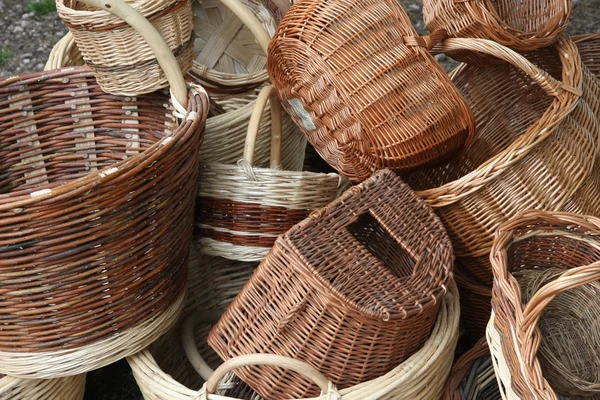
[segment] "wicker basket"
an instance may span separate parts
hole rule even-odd
[[[405,180],[432,205],[448,230],[457,259],[480,283],[491,286],[492,278],[489,256],[494,232],[500,224],[524,209],[568,210],[593,215],[600,215],[600,181],[593,171],[600,169],[598,154],[600,143],[598,117],[600,113],[600,83],[582,63],[575,45],[570,39],[563,37],[554,47],[542,49],[523,57],[498,44],[480,39],[449,39],[444,42],[445,50],[470,49],[495,55],[509,62],[487,68],[462,65],[452,76],[453,81],[466,98],[478,123],[478,131],[474,142],[455,159],[442,165],[405,175]]]
[[[236,164],[209,164],[201,166],[199,178],[197,225],[201,233],[200,245],[201,251],[205,254],[243,261],[259,261],[263,259],[279,235],[284,233],[295,224],[306,218],[311,211],[324,206],[335,198],[342,180],[337,174],[323,174],[280,170],[281,110],[279,103],[272,95],[272,87],[268,86],[261,90],[249,124],[243,159]],[[272,120],[271,151],[271,168],[253,168],[253,158],[259,120],[270,97],[271,99]]]
[[[25,379],[6,376],[0,377],[0,400],[83,400],[85,391],[86,373],[74,376],[62,378],[45,380]]]
[[[474,38],[489,39],[520,52],[531,51],[552,45],[564,30],[569,20],[572,6],[572,0],[523,0],[519,1],[507,0],[423,0],[423,12],[426,25],[430,32],[443,30],[451,37]],[[477,64],[489,59],[480,53],[476,54],[460,49],[460,51],[447,53],[454,58]]]
[[[90,6],[87,1],[77,0],[56,0],[57,9],[60,16],[69,29],[86,63],[93,71],[100,86],[107,93],[131,96],[153,92],[169,86],[166,76],[159,64],[152,45],[145,42],[142,35],[126,23],[100,7]],[[129,4],[147,18],[159,32],[175,55],[180,68],[185,74],[192,67],[194,34],[193,29],[191,0],[128,0]]]
[[[455,278],[461,297],[461,308],[463,317],[461,323],[469,342],[473,344],[478,340],[485,336],[486,329],[491,313],[491,303],[492,291],[491,287],[483,285],[478,282],[458,263],[455,264]]]
[[[192,87],[188,93],[175,59],[151,24],[124,3],[114,0],[101,1],[107,8],[130,21],[157,47],[162,47],[160,62],[165,66],[174,94],[171,106],[167,92],[125,98],[103,93],[88,66],[13,77],[0,81],[0,102],[2,106],[0,125],[0,272],[3,278],[0,302],[2,325],[0,332],[0,372],[11,376],[46,379],[81,373],[103,366],[142,349],[165,332],[176,319],[183,303],[186,261],[193,228],[193,209],[198,165],[196,157],[208,108],[208,97],[201,87]]]
[[[496,372],[502,385],[502,396],[506,399],[558,399],[556,390],[567,396],[597,396],[600,388],[597,372],[600,367],[600,342],[597,326],[600,316],[600,239],[600,219],[562,212],[543,212],[532,210],[521,213],[498,229],[490,257],[494,271],[493,310],[487,333]],[[516,276],[523,278],[526,274],[538,275],[533,279],[519,280]]]
[[[363,183],[348,190],[339,198],[280,236],[274,246],[250,281],[212,331],[207,342],[224,359],[259,352],[278,354],[305,361],[318,368],[339,387],[344,388],[384,375],[419,349],[429,336],[441,298],[451,277],[453,256],[451,246],[443,227],[430,208],[409,189],[393,172],[384,170]],[[256,369],[240,372],[240,377],[265,398],[295,398],[318,394],[318,390],[303,379],[273,370]]]
[[[600,75],[600,32],[595,34],[589,34],[573,36],[572,39],[577,45],[582,61],[591,72],[596,75]]]
[[[449,378],[446,383],[443,400],[500,400],[500,394],[490,355],[490,350],[484,337],[477,342],[473,348],[461,356],[454,364]]]
[[[450,284],[448,293],[442,299],[436,322],[430,337],[414,355],[385,375],[359,385],[339,391],[343,400],[392,400],[403,399],[426,400],[437,400],[441,397],[445,381],[450,371],[458,335],[458,325],[460,310],[458,300],[458,293],[454,284]],[[155,351],[144,351],[128,359],[138,383],[144,394],[145,400],[181,400],[194,399],[225,400],[230,397],[216,397],[199,388],[201,381],[193,368],[181,355],[181,351],[174,352],[172,347],[165,347],[163,355],[166,359],[166,364],[174,366],[183,365],[187,368],[173,369],[162,369],[163,364],[158,364],[152,354],[158,359],[160,355]],[[238,382],[229,374],[227,379],[218,386],[221,395],[235,391]],[[196,341],[203,356],[206,350],[205,339],[206,330],[196,329]],[[231,397],[257,400],[261,399],[246,391],[243,396],[231,395]],[[218,377],[213,376],[213,382],[217,383]],[[331,400],[325,397],[318,400]],[[206,362],[212,363],[205,357]]]
[[[269,48],[268,70],[284,106],[322,157],[342,174],[354,181],[362,181],[379,169],[386,168],[398,171],[404,171],[436,162],[455,153],[472,139],[474,132],[473,116],[461,96],[428,50],[436,40],[418,37],[401,5],[395,0],[365,0],[316,2],[309,0],[303,0],[293,5],[283,19]]]

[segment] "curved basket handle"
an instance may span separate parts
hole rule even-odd
[[[175,57],[164,39],[152,24],[142,15],[136,10],[122,0],[77,0],[83,3],[109,12],[121,18],[142,36],[155,54],[158,62],[163,70],[168,81],[171,87],[174,99],[185,109],[187,108],[187,89],[181,69]]]
[[[282,109],[278,99],[272,86],[266,86],[260,92],[256,100],[250,119],[244,148],[243,159],[251,166],[253,165],[254,155],[261,118],[267,103],[270,98],[271,112],[271,155],[270,168],[275,169],[279,168],[281,160],[282,113]]]
[[[200,324],[213,324],[217,322],[225,311],[219,310],[206,310],[204,311],[198,311],[189,315],[182,324],[180,333],[182,346],[185,353],[190,363],[201,377],[206,381],[211,377],[214,371],[204,360],[199,353],[195,340],[194,333],[194,328]]]
[[[450,38],[443,41],[439,48],[441,52],[449,52],[459,50],[467,50],[476,51],[497,57],[522,70],[544,90],[550,96],[555,97],[566,91],[581,96],[581,90],[569,87],[554,78],[549,74],[535,65],[523,56],[504,46],[493,41],[485,39],[457,38]]]
[[[221,0],[222,3],[239,18],[242,22],[251,32],[255,37],[265,54],[268,54],[268,46],[271,40],[270,36],[260,23],[253,13],[238,0]]]
[[[600,261],[589,265],[570,269],[561,275],[555,280],[545,285],[537,291],[527,304],[523,312],[524,318],[522,328],[527,336],[531,337],[547,305],[556,297],[560,294],[568,290],[596,281],[600,280]]]
[[[233,358],[225,362],[219,367],[205,384],[205,394],[214,394],[218,384],[223,377],[234,370],[242,367],[253,366],[271,366],[284,368],[298,373],[318,385],[322,392],[328,395],[327,400],[341,400],[341,396],[333,384],[326,377],[313,367],[302,361],[278,355],[266,354],[251,354]]]

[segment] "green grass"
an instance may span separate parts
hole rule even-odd
[[[0,48],[0,66],[4,65],[6,63],[11,59],[15,56],[14,55],[12,52],[5,48]]]
[[[44,15],[49,13],[56,12],[56,5],[55,0],[31,0],[27,3],[26,7],[28,11],[33,13],[38,16]]]

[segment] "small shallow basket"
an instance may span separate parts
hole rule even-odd
[[[449,37],[489,39],[520,52],[531,51],[552,45],[564,30],[569,20],[572,7],[572,0],[523,0],[519,1],[509,0],[423,0],[423,13],[426,26],[431,33],[440,30],[445,31]],[[464,51],[448,53],[453,57],[473,64],[486,58],[480,53],[476,55],[470,54],[465,57]]]
[[[403,363],[384,375],[370,381],[339,391],[342,400],[392,400],[403,399],[426,400],[438,400],[442,395],[445,381],[450,371],[459,332],[458,328],[460,311],[457,287],[452,283],[449,288],[449,292],[442,298],[437,318],[430,337],[419,350]],[[200,388],[202,381],[181,350],[173,351],[173,347],[167,347],[162,354],[173,368],[163,369],[164,364],[156,363],[160,356],[156,351],[147,350],[129,358],[128,360],[146,400],[183,400],[194,399],[223,400],[244,399],[261,400],[255,393],[246,391],[232,375],[227,373],[235,363],[229,362],[217,373],[212,374],[212,382]],[[195,342],[203,358],[199,361],[205,361],[210,365],[214,359],[204,357],[206,349],[206,331],[202,329],[195,329]],[[338,400],[337,391],[332,389],[330,394],[336,397],[322,396],[315,400]],[[289,361],[283,362],[278,361],[277,365],[285,368]],[[203,375],[213,373],[210,368],[201,371]],[[207,388],[210,393],[218,392],[223,397],[207,394]],[[224,372],[227,376],[225,380],[220,380]],[[234,391],[240,392],[245,395],[234,395]],[[330,384],[323,382],[328,389]]]
[[[274,246],[251,279],[211,332],[207,343],[224,359],[259,352],[278,354],[305,361],[319,369],[341,389],[382,376],[416,352],[429,337],[441,299],[452,276],[452,250],[444,229],[432,210],[391,171],[383,170],[361,184],[346,191],[342,196],[297,225],[278,238]],[[258,368],[238,372],[241,378],[266,399],[318,396],[318,389],[305,380],[276,370]]]
[[[443,400],[468,400],[472,399],[481,400],[500,400],[500,394],[490,355],[490,350],[484,337],[476,343],[474,347],[465,353],[457,360],[453,366],[449,377],[446,383]]]
[[[143,36],[125,22],[98,6],[90,6],[87,1],[77,0],[56,0],[57,9],[60,16],[71,32],[85,62],[93,71],[100,86],[106,93],[125,95],[136,95],[150,93],[169,86],[166,74],[162,70],[151,46],[144,41]],[[191,0],[131,0],[127,3],[150,21],[175,55],[180,68],[185,75],[192,68],[194,36],[192,17]]]
[[[0,376],[0,400],[83,400],[85,391],[86,373],[73,376],[47,380],[25,379],[6,376]]]
[[[268,86],[262,89],[258,97],[249,123],[243,159],[236,164],[209,164],[201,166],[199,177],[197,224],[201,234],[200,244],[201,251],[205,254],[243,261],[259,261],[263,259],[279,235],[284,233],[295,224],[307,217],[311,211],[323,207],[335,198],[342,181],[339,175],[279,170],[281,145],[281,110],[279,102],[273,95],[272,87]],[[253,168],[253,160],[259,120],[270,97],[271,99],[272,123],[271,146],[271,168]]]
[[[600,218],[560,212],[547,213],[531,210],[521,213],[498,229],[490,257],[494,273],[494,283],[492,303],[493,309],[487,332],[487,338],[504,399],[557,399],[558,391],[567,396],[599,396],[598,370],[600,342],[597,328],[600,312],[599,292],[600,288]],[[541,274],[534,295],[525,295],[533,287],[516,277],[527,274]]]
[[[85,0],[104,6],[132,23],[163,56],[159,59],[172,83],[172,105],[166,92],[127,98],[106,94],[101,90],[89,68],[77,67],[14,77],[0,81],[0,271],[3,277],[0,298],[2,325],[0,332],[0,373],[25,378],[52,378],[81,373],[98,368],[145,348],[173,324],[183,304],[187,257],[193,229],[193,214],[198,164],[196,155],[201,141],[208,108],[208,97],[201,87],[191,87],[188,93],[174,57],[151,24],[124,3],[116,0]]]
[[[493,55],[508,62],[485,68],[463,65],[453,74],[452,80],[465,97],[476,118],[478,130],[474,141],[453,160],[444,164],[405,175],[405,179],[435,210],[443,222],[451,238],[457,260],[482,284],[492,286],[492,276],[489,257],[494,232],[500,224],[525,209],[564,210],[600,216],[600,182],[595,172],[599,169],[598,155],[600,144],[598,117],[600,113],[600,83],[582,63],[576,45],[564,36],[553,47],[539,50],[524,57],[498,44],[480,39],[448,39],[442,43],[444,50],[470,49]]]
[[[293,5],[283,19],[269,47],[268,70],[284,106],[321,156],[343,175],[354,181],[361,181],[369,177],[375,170],[386,168],[399,172],[434,163],[454,154],[472,139],[474,132],[473,117],[463,98],[427,49],[435,42],[434,38],[420,38],[412,27],[406,14],[396,0],[365,0],[316,2],[309,0],[303,0]]]

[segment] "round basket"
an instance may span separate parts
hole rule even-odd
[[[86,373],[73,376],[47,380],[27,379],[5,376],[0,376],[0,400],[83,400],[85,391]]]
[[[373,380],[339,391],[343,400],[393,400],[398,399],[437,400],[441,397],[446,379],[450,371],[458,336],[458,329],[460,309],[457,289],[454,284],[450,284],[449,291],[442,299],[436,322],[429,338],[419,350],[408,359],[388,373]],[[232,397],[220,397],[206,393],[205,388],[200,388],[201,382],[197,372],[187,360],[182,350],[173,351],[174,347],[164,347],[162,354],[151,348],[128,358],[136,379],[146,400],[186,400],[193,398],[215,400],[230,400]],[[212,365],[212,361],[203,356],[206,349],[206,330],[196,329],[195,334],[198,349],[208,364]],[[239,382],[229,374],[227,379],[218,386],[221,396],[234,391]],[[256,400],[261,399],[251,392],[245,392],[245,396],[233,397]],[[318,400],[331,400],[327,396]],[[164,362],[156,362],[163,356]],[[174,367],[167,369],[166,364]],[[246,389],[237,388],[239,392]],[[175,366],[181,366],[176,371]]]
[[[591,72],[597,76],[600,76],[600,33],[596,33],[594,34],[589,34],[579,35],[571,37],[576,44],[578,48],[582,61]]]
[[[201,166],[199,177],[197,227],[201,230],[200,249],[205,254],[243,261],[259,261],[264,258],[279,235],[284,233],[294,225],[307,217],[312,210],[323,207],[335,198],[342,181],[338,174],[324,174],[307,172],[285,171],[280,169],[281,111],[279,102],[273,95],[272,87],[268,86],[261,90],[254,107],[253,114],[249,123],[243,159],[236,164],[213,163]],[[253,160],[260,116],[270,98],[272,114],[271,155],[271,168],[253,168]]]
[[[564,30],[569,20],[572,7],[572,0],[524,0],[515,2],[511,0],[423,0],[423,14],[427,29],[432,32],[443,29],[449,37],[489,39],[508,47],[521,52],[531,51],[552,45]],[[447,53],[454,58],[473,63],[477,63],[487,59],[480,54],[465,54],[465,48],[460,51]]]
[[[507,62],[487,68],[463,65],[453,74],[452,80],[465,97],[475,116],[478,128],[475,140],[454,159],[444,164],[405,175],[405,180],[432,205],[448,230],[457,259],[480,283],[491,287],[492,277],[489,256],[494,232],[500,224],[524,209],[566,210],[600,216],[600,181],[593,171],[600,167],[597,162],[600,143],[598,117],[600,113],[600,83],[582,63],[576,45],[569,39],[564,37],[552,47],[522,56],[498,44],[480,39],[447,39],[443,45],[445,50],[470,49],[496,56]]]
[[[493,309],[487,332],[487,340],[490,346],[496,372],[502,385],[502,396],[506,399],[558,399],[557,395],[597,397],[600,387],[597,373],[600,361],[600,336],[597,328],[600,312],[599,294],[600,286],[600,219],[562,212],[545,212],[530,210],[521,213],[498,229],[491,255],[494,278],[492,305]],[[524,279],[528,275],[536,276]]]
[[[470,399],[485,400],[500,400],[500,394],[490,355],[490,351],[484,336],[484,338],[478,341],[473,348],[465,353],[457,360],[453,366],[449,377],[446,383],[443,400],[466,400]]]
[[[284,106],[320,155],[343,175],[354,181],[362,181],[379,169],[385,168],[400,172],[431,164],[453,155],[471,140],[475,131],[473,117],[463,98],[450,81],[447,75],[428,51],[436,38],[419,38],[402,7],[396,0],[359,0],[347,1],[333,0],[326,3],[303,0],[293,5],[283,19],[269,47],[268,70]]]
[[[455,278],[461,297],[461,304],[462,316],[461,323],[467,337],[471,344],[475,343],[476,341],[485,336],[486,329],[491,313],[491,288],[481,284],[474,279],[465,269],[460,267],[458,261],[455,265]]]
[[[89,1],[75,0],[56,0],[57,9],[60,16],[69,29],[86,63],[93,71],[100,86],[107,93],[131,96],[153,92],[169,86],[167,78],[160,66],[152,46],[144,41],[143,36],[125,22],[101,7],[89,5]],[[194,34],[193,29],[191,0],[159,0],[155,1],[131,0],[127,3],[149,20],[166,42],[171,52],[175,54],[179,67],[186,74],[192,66]]]
[[[327,375],[339,387],[346,388],[385,374],[416,352],[429,337],[440,302],[451,278],[453,263],[452,249],[443,227],[431,209],[391,171],[384,169],[359,185],[348,190],[340,197],[281,235],[256,272],[209,335],[208,343],[224,359],[260,352],[272,353],[305,361]],[[241,378],[265,398],[296,398],[318,395],[318,390],[302,379],[276,370],[258,368],[239,372]]]
[[[163,54],[159,59],[172,83],[172,99],[164,92],[127,98],[104,93],[87,66],[19,76],[0,81],[0,101],[4,106],[0,129],[0,269],[3,278],[0,303],[3,315],[0,336],[0,373],[19,377],[45,379],[77,374],[101,367],[142,349],[159,337],[174,323],[183,304],[187,259],[193,228],[194,199],[198,169],[197,154],[208,109],[208,97],[201,87],[190,87],[189,94],[175,59],[151,24],[125,3],[115,0],[105,0],[102,5],[129,21]]]

